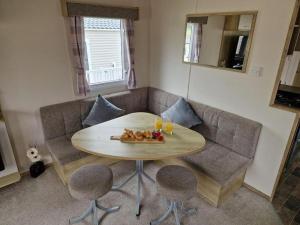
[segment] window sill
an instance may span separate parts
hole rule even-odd
[[[126,83],[123,79],[122,81],[111,82],[94,85],[91,85],[90,87],[91,91],[91,95],[96,95],[100,94],[103,95],[120,92],[128,90]]]

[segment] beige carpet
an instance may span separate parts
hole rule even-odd
[[[43,175],[36,179],[28,177],[23,178],[21,182],[2,189],[0,189],[0,225],[67,225],[69,217],[78,215],[87,207],[87,202],[80,202],[71,198],[66,187],[60,181],[53,168],[49,168]],[[187,206],[199,207],[196,215],[182,219],[183,225],[277,225],[282,224],[273,207],[268,201],[244,188],[242,188],[217,209],[211,206],[199,197],[195,197],[188,202]],[[166,203],[156,194],[155,185],[144,179],[143,196],[143,207],[141,215],[138,219],[135,215],[135,192],[136,188],[135,181],[133,180],[124,187],[123,192],[110,192],[102,201],[102,205],[109,207],[118,204],[122,206],[119,212],[106,216],[103,220],[103,225],[147,225],[152,218],[156,218],[163,211]],[[134,164],[129,162],[123,162],[113,167],[116,182],[124,179],[134,168]],[[145,165],[145,169],[153,178],[159,168],[154,163],[149,163]],[[174,224],[171,216],[163,225],[169,225]]]

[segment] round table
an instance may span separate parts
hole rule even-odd
[[[136,216],[140,215],[141,204],[140,203],[140,189],[142,176],[144,176],[154,182],[155,182],[149,175],[144,172],[143,165],[143,160],[159,160],[169,158],[174,158],[191,154],[201,151],[205,145],[205,140],[203,136],[197,132],[174,123],[173,135],[164,134],[165,143],[161,144],[153,144],[137,143],[139,144],[125,143],[109,139],[113,136],[121,135],[125,128],[136,130],[153,130],[155,118],[158,116],[150,113],[137,112],[129,114],[103,123],[81,130],[74,134],[71,140],[74,147],[79,150],[98,156],[118,159],[123,160],[136,160],[136,171],[123,182],[121,184],[113,186],[113,191],[121,188],[134,177],[138,176],[138,187],[136,199],[137,207]]]

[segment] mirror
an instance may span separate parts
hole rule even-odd
[[[288,89],[288,87],[286,86],[294,87],[298,89],[298,93],[300,90],[300,27],[299,29],[300,23],[300,13],[298,13],[297,19],[292,31],[291,36],[292,34],[290,43],[288,47],[287,55],[285,59],[283,68],[281,76],[281,86],[280,88],[284,89]]]
[[[191,15],[187,15],[183,62],[187,63],[191,63],[200,65],[237,71],[246,72],[247,62],[252,39],[257,12],[242,12],[240,13],[223,13],[213,14]]]

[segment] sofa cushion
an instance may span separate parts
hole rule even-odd
[[[73,161],[78,160],[87,156],[88,154],[83,152],[76,149],[72,146],[71,142],[67,136],[63,136],[50,140],[46,141],[46,144],[48,149],[51,153],[55,160],[59,162],[60,164],[64,165]]]
[[[208,106],[203,104],[190,101],[190,103],[198,116],[203,120],[203,124],[199,126],[192,128],[202,134],[206,138],[207,138],[232,150],[233,151],[250,159],[253,159],[255,154],[258,141],[261,130],[262,125],[259,123],[246,118]]]
[[[228,148],[235,152],[248,158],[253,159],[255,154],[258,141],[262,126],[260,123],[251,120],[225,111],[196,102],[190,101],[188,101],[197,115],[203,122],[202,124],[192,128],[196,131],[202,134],[207,139],[211,140]],[[148,91],[149,111],[155,114],[159,115],[177,101],[180,97],[155,88],[150,87]]]
[[[248,167],[251,162],[251,160],[245,157],[234,152],[229,149],[211,141],[207,140],[207,143],[205,148],[202,152],[188,156],[182,157],[183,160],[202,172],[212,178],[221,185],[225,185],[235,178],[235,176],[239,175],[242,171]]]
[[[41,119],[45,140],[49,140],[58,137],[68,135],[70,138],[74,132],[81,129],[82,123],[89,113],[95,101],[95,97],[79,100],[61,103],[53,105],[45,106],[40,108],[40,113]],[[126,113],[139,112],[147,111],[148,95],[148,87],[136,89],[115,94],[107,95],[104,97],[118,107],[126,110]],[[72,117],[69,114],[70,109],[72,113]],[[80,117],[78,113],[80,109]],[[75,109],[73,114],[72,109]]]
[[[167,110],[169,108],[174,104],[176,103],[176,102],[180,97],[164,91],[154,88],[150,87],[148,91],[148,111],[157,115],[159,115],[163,112]]]
[[[148,94],[148,88],[140,88],[132,90],[131,90],[124,92],[105,96],[105,98],[113,104],[120,108],[124,109],[126,112],[126,114],[136,112],[143,112],[147,111],[147,106],[148,100],[147,102]]]
[[[83,121],[83,125],[86,126],[92,126],[116,118],[125,114],[124,110],[119,108],[111,103],[100,95],[99,95],[96,100],[89,114],[85,120]]]
[[[169,120],[173,122],[188,128],[201,124],[202,122],[199,118],[194,112],[190,106],[183,98],[179,98],[175,104],[161,114],[161,117],[165,120]]]
[[[61,104],[55,104],[57,105],[53,105],[42,107],[40,110],[41,119],[43,130],[44,135],[46,140],[66,135],[65,126],[63,115],[61,111]]]
[[[65,130],[66,136],[70,139],[74,133],[82,129],[81,114],[80,104],[79,103],[75,101],[76,102],[70,102],[69,104],[65,104],[62,108],[63,108],[62,112],[64,120]]]

